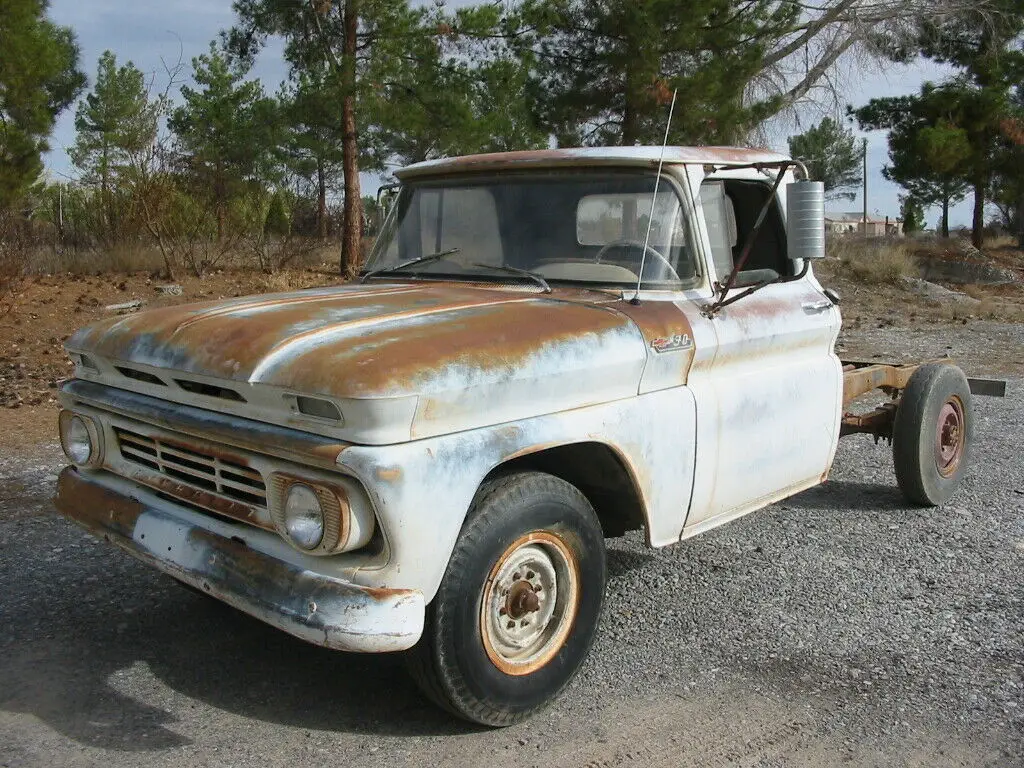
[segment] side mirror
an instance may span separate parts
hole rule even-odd
[[[788,255],[791,260],[818,259],[825,259],[825,191],[823,182],[805,181],[798,181],[787,185],[787,209]]]

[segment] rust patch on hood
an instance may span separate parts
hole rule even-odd
[[[550,369],[584,373],[592,363],[587,352],[609,351],[626,355],[624,341],[639,341],[632,321],[606,306],[609,295],[572,289],[543,295],[498,287],[444,283],[363,285],[358,285],[209,304],[164,308],[99,323],[77,333],[66,345],[73,351],[94,353],[108,359],[342,398],[388,397],[452,390],[527,376],[535,378]]]

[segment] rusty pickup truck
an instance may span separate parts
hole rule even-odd
[[[552,701],[578,671],[598,630],[606,579],[605,539],[641,529],[652,548],[673,545],[826,481],[842,435],[867,433],[892,443],[898,483],[911,505],[940,505],[957,491],[971,454],[972,384],[948,360],[912,366],[843,362],[835,352],[841,321],[838,297],[817,282],[812,263],[825,255],[823,191],[792,158],[750,149],[637,147],[507,153],[431,161],[406,168],[361,279],[329,288],[156,309],[101,322],[77,332],[66,344],[76,373],[61,389],[60,437],[71,465],[60,476],[56,504],[64,516],[190,586],[310,643],[350,652],[402,652],[426,696],[461,718],[496,727],[518,722]],[[877,397],[877,408],[851,407],[866,395]]]

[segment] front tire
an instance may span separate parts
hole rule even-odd
[[[949,500],[959,487],[966,472],[973,438],[974,421],[970,387],[964,373],[955,365],[939,363],[922,366],[912,376],[904,392],[896,414],[893,431],[894,466],[899,486],[908,501],[921,506],[939,506]]]
[[[514,725],[549,705],[575,676],[593,643],[601,613],[606,580],[606,561],[602,528],[589,502],[578,489],[558,478],[540,473],[520,473],[497,478],[481,487],[464,524],[439,591],[427,610],[423,638],[406,656],[407,666],[424,693],[440,706],[469,721],[493,727]]]

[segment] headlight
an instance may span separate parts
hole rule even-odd
[[[296,545],[307,550],[312,550],[318,547],[323,539],[325,526],[324,513],[320,498],[316,491],[308,485],[297,483],[291,486],[287,492],[284,510],[286,532]]]
[[[279,534],[295,548],[313,556],[328,556],[357,550],[369,545],[376,529],[374,512],[366,492],[351,479],[343,478],[324,480],[275,472],[270,476],[268,484],[268,501],[270,515]]]
[[[82,466],[98,463],[100,456],[99,433],[94,424],[85,417],[66,411],[62,411],[59,417],[59,428],[62,447],[66,455],[75,465]]]

